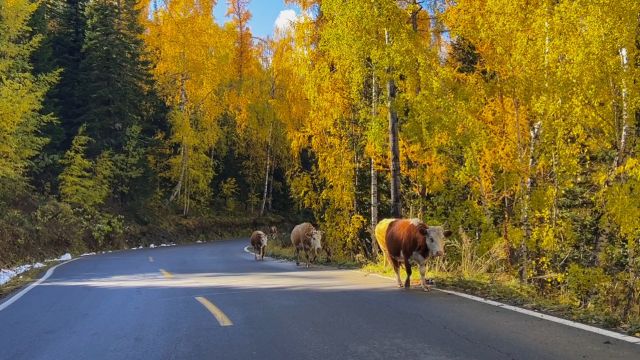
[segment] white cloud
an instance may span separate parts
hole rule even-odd
[[[274,25],[277,30],[284,31],[290,28],[292,24],[296,21],[297,17],[295,10],[290,9],[281,10],[274,24]]]

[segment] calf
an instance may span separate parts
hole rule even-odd
[[[264,232],[260,231],[254,231],[251,236],[250,241],[251,245],[254,249],[254,255],[256,260],[261,259],[259,260],[264,260],[264,256],[267,243],[267,236]]]
[[[295,226],[291,233],[291,240],[295,249],[296,259],[296,265],[300,265],[299,258],[299,254],[301,250],[304,250],[307,261],[306,267],[309,267],[310,263],[317,258],[318,252],[322,247],[321,242],[322,232],[317,230],[309,223],[303,223]],[[309,251],[313,251],[313,258],[310,259],[309,255]]]
[[[278,230],[276,226],[270,226],[269,231],[268,237],[273,241],[278,239]]]
[[[401,261],[404,264],[407,275],[404,285],[405,289],[410,287],[411,266],[410,261],[412,260],[418,264],[420,275],[422,288],[426,291],[430,290],[425,279],[426,267],[426,262],[427,258],[440,256],[444,255],[444,242],[451,234],[450,230],[445,231],[441,226],[429,227],[424,223],[418,219],[398,219],[390,222],[385,235],[385,244],[387,256],[393,267],[399,287],[403,286],[400,277],[399,269]]]

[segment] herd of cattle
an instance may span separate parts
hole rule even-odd
[[[427,292],[430,288],[425,277],[427,259],[444,255],[444,240],[451,235],[451,231],[446,230],[441,226],[428,226],[422,221],[418,219],[384,219],[377,224],[374,231],[376,240],[383,252],[385,257],[391,263],[396,275],[398,287],[410,288],[411,262],[417,263],[419,269],[421,286]],[[315,261],[321,248],[322,231],[315,229],[311,223],[303,223],[295,226],[291,233],[291,242],[295,249],[296,259],[296,265],[300,264],[300,252],[304,251],[306,259],[306,266]],[[256,260],[263,260],[268,238],[267,234],[262,231],[254,231],[250,238],[251,246],[253,247]],[[403,284],[400,275],[400,268],[402,264],[405,268],[407,276]],[[271,235],[275,235],[276,231],[275,227],[270,227]],[[325,248],[328,259],[331,255],[329,249]]]

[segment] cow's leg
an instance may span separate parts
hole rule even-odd
[[[398,287],[402,288],[403,286],[400,275],[400,263],[396,260],[393,258],[389,256],[389,261],[391,264],[396,275],[396,279],[397,281]]]
[[[423,261],[419,263],[419,269],[421,281],[421,285],[424,291],[429,291],[430,289],[431,288],[427,285],[427,281],[425,276],[426,272],[426,261]]]
[[[254,259],[257,260],[258,260],[258,250],[254,245],[253,249],[254,247]]]
[[[310,258],[308,250],[305,248],[304,250],[306,258],[306,267],[309,268],[310,266]]]
[[[298,266],[300,265],[299,258],[300,249],[296,246],[295,249],[296,261],[296,265]]]
[[[409,261],[408,257],[405,257],[404,263],[406,272],[406,279],[404,285],[405,288],[410,288],[410,278],[412,273],[411,269],[411,265]]]
[[[262,261],[264,260],[265,246],[261,246],[260,251],[260,257]]]

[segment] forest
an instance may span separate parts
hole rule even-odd
[[[336,256],[360,263],[379,261],[379,253],[371,229],[384,217],[415,217],[453,230],[454,235],[438,268],[465,277],[485,275],[496,281],[515,282],[542,296],[553,297],[577,309],[590,309],[632,332],[640,332],[640,4],[637,0],[287,0],[301,12],[288,28],[277,29],[272,39],[254,37],[249,26],[249,0],[228,0],[227,22],[222,25],[213,16],[214,0],[0,0],[0,268],[42,258],[64,250],[77,252],[134,247],[161,238],[209,236],[209,231],[242,231],[275,223],[284,230],[296,221],[309,220],[325,232],[323,240]]]

